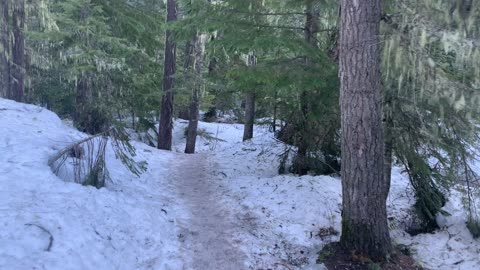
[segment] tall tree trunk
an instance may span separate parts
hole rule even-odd
[[[272,126],[272,130],[275,134],[276,131],[277,115],[278,106],[277,101],[278,95],[278,91],[276,91],[274,92],[273,109],[273,113]]]
[[[255,106],[256,96],[255,91],[251,90],[246,94],[245,101],[245,111],[244,128],[243,141],[249,140],[253,138],[254,129],[255,111]],[[248,64],[251,68],[256,66],[256,57],[254,53],[252,53],[252,54],[248,56]]]
[[[176,70],[176,44],[174,40],[172,31],[167,29],[166,34],[165,56],[164,65],[164,70],[163,89],[164,93],[162,98],[158,139],[158,149],[171,150],[172,148],[173,113],[173,97],[174,77]],[[167,0],[167,22],[172,22],[177,20],[177,5],[175,0]]]
[[[2,0],[0,3],[0,40],[1,44],[0,58],[0,70],[1,74],[0,81],[0,97],[10,98],[10,87],[11,83],[10,66],[9,57],[10,53],[9,32],[9,10],[8,1]]]
[[[381,13],[380,0],[341,0],[340,62],[341,97],[340,102],[342,114],[341,118],[342,138],[342,181],[343,199],[342,230],[341,243],[344,248],[358,251],[375,260],[384,260],[392,249],[387,222],[386,201],[389,191],[389,187],[384,176],[384,138],[382,122],[382,87],[380,67],[380,42],[379,38]]]
[[[79,79],[77,82],[76,89],[75,105],[74,122],[77,127],[83,131],[93,134],[93,130],[92,130],[90,118],[93,117],[89,113],[89,109],[90,103],[92,99],[92,93],[88,78],[88,75],[84,74]]]
[[[300,175],[304,175],[308,173],[309,167],[308,161],[309,143],[308,136],[310,136],[310,126],[309,119],[310,109],[307,89],[304,89],[300,96],[300,120],[298,126],[298,131],[300,135],[298,141],[296,142],[298,149],[293,166],[294,172]],[[305,31],[304,36],[307,43],[313,47],[317,47],[315,36],[317,31],[318,19],[318,14],[316,14],[313,5],[312,0],[307,0],[306,5],[306,10]],[[311,64],[311,60],[306,55],[305,60],[305,66],[307,67]]]
[[[197,35],[196,34],[192,40],[187,41],[186,44],[184,51],[184,59],[185,57],[184,64],[184,71],[188,74],[193,64],[194,60],[194,52]],[[191,120],[190,111],[190,106],[186,106],[188,107],[181,108],[181,109],[178,114],[178,118],[185,120]]]
[[[195,149],[196,143],[197,133],[199,117],[199,110],[201,89],[203,84],[202,80],[202,76],[204,60],[204,49],[205,35],[197,34],[194,40],[194,70],[195,76],[194,80],[194,85],[192,93],[192,98],[190,106],[189,124],[188,125],[186,146],[185,153],[190,154],[195,153]]]
[[[24,99],[25,77],[25,39],[24,35],[25,17],[25,0],[16,0],[13,6],[12,20],[13,24],[12,31],[13,35],[12,46],[11,44],[12,52],[12,81],[11,85],[10,98],[21,103]]]
[[[254,129],[255,111],[255,104],[256,96],[254,92],[250,92],[246,94],[245,101],[245,117],[243,141],[249,140],[253,138]]]

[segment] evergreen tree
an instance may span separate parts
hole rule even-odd
[[[24,101],[25,85],[25,33],[24,35],[26,17],[25,0],[11,1],[4,0],[0,5],[0,10],[2,18],[0,22],[1,26],[1,52],[0,61],[2,76],[1,90],[0,93],[5,97],[20,102]]]
[[[384,139],[382,123],[382,82],[380,66],[380,1],[376,0],[364,1],[353,1],[341,0],[340,60],[342,133],[342,188],[343,192],[342,227],[341,243],[344,248],[360,252],[373,259],[380,260],[386,259],[392,249],[387,222],[386,201],[389,190],[390,184],[385,181],[383,164],[384,148]]]
[[[166,34],[165,57],[164,64],[163,89],[164,93],[162,98],[158,140],[158,149],[171,150],[172,148],[173,111],[173,97],[174,77],[176,70],[176,44],[174,40],[174,36],[172,30],[167,30]],[[177,20],[177,5],[176,0],[167,0],[167,22],[173,22]]]
[[[195,37],[192,42],[194,45],[193,51],[194,57],[193,69],[194,73],[192,94],[191,101],[189,109],[189,122],[187,130],[187,134],[186,143],[185,153],[191,154],[195,153],[195,149],[197,133],[199,117],[199,108],[201,100],[201,94],[203,86],[202,73],[203,73],[205,45],[206,39],[206,35],[198,33]]]
[[[384,34],[386,38],[383,57],[383,65],[386,89],[385,106],[385,116],[387,127],[386,175],[390,175],[393,156],[404,167],[415,190],[416,199],[415,210],[421,221],[416,227],[409,229],[414,233],[437,229],[436,214],[448,214],[441,210],[447,199],[445,191],[455,185],[466,185],[457,179],[463,179],[469,174],[463,165],[461,156],[469,160],[474,157],[472,150],[477,141],[478,128],[476,124],[478,120],[478,96],[475,86],[478,74],[478,51],[472,41],[478,34],[479,7],[474,5],[469,1],[452,1],[437,0],[433,1],[421,1],[415,4],[410,2],[393,2],[385,7],[387,12],[394,15],[384,17]]]

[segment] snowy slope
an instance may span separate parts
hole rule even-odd
[[[178,211],[173,204],[173,199],[167,192],[169,185],[163,175],[166,171],[166,164],[174,158],[174,154],[155,150],[140,144],[136,144],[140,160],[147,160],[150,165],[150,170],[139,178],[133,177],[115,158],[113,152],[109,148],[107,160],[112,178],[115,184],[100,190],[62,181],[53,174],[47,164],[48,158],[70,143],[85,136],[64,124],[53,112],[37,107],[0,99],[0,269],[129,269],[181,269],[182,262],[178,258],[178,245],[174,213]]]
[[[324,176],[308,176],[278,175],[278,154],[284,151],[285,147],[273,138],[273,134],[264,127],[256,126],[253,141],[242,142],[243,126],[238,124],[231,125],[200,122],[199,127],[224,140],[214,144],[200,137],[197,146],[200,152],[209,152],[216,157],[217,166],[214,174],[223,177],[222,183],[228,191],[224,192],[224,201],[236,214],[236,220],[245,229],[237,232],[236,238],[243,243],[243,249],[249,257],[250,269],[287,269],[280,264],[285,264],[294,269],[323,269],[320,265],[316,264],[317,254],[326,243],[339,240],[338,234],[341,230],[341,179]],[[465,225],[466,217],[459,192],[452,192],[450,199],[444,209],[453,215],[449,217],[442,217],[446,226],[433,234],[423,234],[412,237],[403,230],[408,221],[415,199],[407,176],[402,173],[400,168],[393,168],[391,189],[387,202],[392,237],[395,243],[404,244],[412,250],[414,258],[423,266],[429,269],[447,269],[470,270],[480,269],[480,239],[474,240]],[[186,121],[176,121],[176,150],[182,151],[185,143],[183,133]]]

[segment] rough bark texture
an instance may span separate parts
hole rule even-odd
[[[380,68],[380,50],[379,33],[381,13],[380,0],[341,0],[340,60],[342,143],[342,175],[343,197],[342,230],[341,243],[344,248],[360,252],[375,260],[385,259],[392,249],[387,222],[386,203],[389,187],[384,177],[384,138],[382,122],[382,88]]]
[[[246,94],[245,99],[245,109],[244,130],[243,141],[249,140],[253,138],[253,132],[255,116],[255,103],[256,97],[255,92],[251,91]],[[256,58],[255,54],[251,54],[248,58],[248,64],[251,68],[256,66]]]
[[[158,149],[171,150],[172,148],[173,113],[173,97],[174,77],[176,70],[176,44],[173,38],[173,34],[169,29],[166,33],[165,58],[164,63],[164,72],[163,89],[164,93],[162,98],[158,139]],[[167,0],[167,22],[177,21],[177,6],[175,0]]]
[[[189,110],[189,122],[188,126],[185,153],[190,154],[195,153],[195,149],[199,117],[199,110],[201,89],[203,84],[202,81],[202,76],[204,60],[204,47],[205,35],[198,34],[194,40],[194,67],[195,79],[194,86],[192,92],[192,98]]]
[[[25,39],[24,35],[25,17],[25,0],[17,0],[13,6],[12,21],[12,32],[13,36],[11,48],[12,48],[12,60],[11,71],[12,79],[11,81],[9,98],[19,102],[21,102],[24,100],[25,67]]]
[[[10,76],[10,65],[9,60],[10,45],[8,40],[9,32],[9,27],[8,29],[9,21],[9,9],[7,1],[2,0],[0,3],[0,65],[0,70],[1,74],[0,81],[0,97],[8,97],[10,90],[10,85],[11,81]]]

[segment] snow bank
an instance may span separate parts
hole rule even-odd
[[[176,238],[175,211],[174,199],[168,195],[169,184],[165,175],[167,163],[174,158],[174,154],[160,151],[147,147],[142,144],[136,144],[139,160],[146,160],[150,165],[148,171],[139,178],[135,177],[116,160],[112,149],[108,149],[107,163],[114,183],[100,190],[62,181],[52,173],[47,164],[48,158],[70,143],[86,136],[65,124],[53,113],[40,107],[18,103],[0,98],[0,223],[3,227],[0,231],[0,269],[137,269],[181,269],[182,265],[177,254],[179,246]]]

